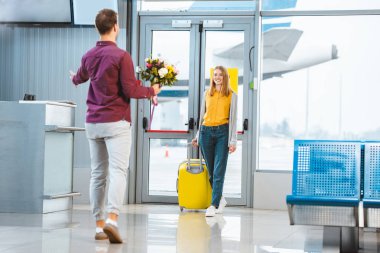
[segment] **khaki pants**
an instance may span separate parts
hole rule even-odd
[[[129,122],[122,120],[122,121],[107,123],[86,123],[85,127],[90,149],[91,163],[90,196],[90,200],[93,214],[97,221],[105,219],[105,203],[107,180],[109,178],[109,186],[107,199],[107,212],[119,215],[119,211],[122,206],[126,189],[127,171],[129,166],[129,162],[131,142],[131,127]]]

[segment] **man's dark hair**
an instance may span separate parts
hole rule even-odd
[[[103,35],[109,33],[117,22],[117,14],[114,10],[108,9],[103,9],[99,11],[96,17],[95,22],[96,27],[101,35]]]

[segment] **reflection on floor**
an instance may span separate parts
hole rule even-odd
[[[176,205],[129,205],[124,207],[121,215],[119,224],[124,243],[119,245],[112,245],[105,241],[97,241],[93,239],[95,229],[93,220],[88,206],[75,206],[74,210],[69,212],[60,212],[42,215],[30,214],[0,214],[0,252],[15,253],[65,252],[120,253],[125,252],[142,253],[170,253],[241,252],[259,253],[270,252],[292,253],[305,252],[321,252],[323,231],[321,227],[301,226],[289,226],[287,211],[275,211],[255,210],[247,208],[227,207],[224,215],[206,219],[203,212],[186,211],[181,213]],[[365,231],[362,236],[361,252],[378,252],[378,233],[374,231]]]

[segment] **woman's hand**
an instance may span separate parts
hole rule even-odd
[[[191,142],[194,147],[198,147],[198,142],[196,138],[194,138],[194,140],[193,138]]]
[[[236,151],[236,145],[230,145],[229,148],[229,153],[232,153]]]

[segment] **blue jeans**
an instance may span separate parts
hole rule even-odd
[[[203,157],[204,157],[209,174],[210,178],[210,182],[212,186],[212,205],[218,208],[222,196],[224,181],[226,171],[229,149],[228,144],[229,124],[225,124],[223,125],[210,127],[202,125],[200,130],[199,139],[199,143]]]

